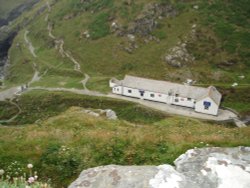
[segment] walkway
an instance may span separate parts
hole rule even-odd
[[[228,120],[237,119],[237,115],[232,112],[228,110],[224,110],[220,109],[218,115],[218,116],[207,115],[205,114],[194,112],[193,109],[180,107],[179,106],[164,104],[166,103],[161,103],[150,101],[132,98],[122,96],[113,94],[107,94],[107,95],[94,91],[77,89],[63,88],[54,88],[36,87],[32,87],[27,90],[36,90],[57,91],[61,91],[68,92],[85,95],[95,96],[102,97],[106,97],[123,100],[129,101],[141,104],[141,105],[165,112],[169,114],[173,114],[178,115],[192,117],[200,119],[218,121],[224,121]]]
[[[108,97],[125,100],[138,103],[145,106],[171,114],[185,116],[201,119],[208,120],[219,121],[223,121],[232,119],[237,118],[237,115],[232,112],[228,110],[224,110],[220,109],[218,115],[218,116],[207,115],[205,114],[195,112],[193,109],[189,108],[182,107],[173,105],[169,105],[164,103],[161,103],[150,101],[139,99],[127,97],[122,96],[113,94],[108,94]]]

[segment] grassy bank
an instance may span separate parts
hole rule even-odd
[[[155,120],[151,124],[133,123],[122,120],[122,116],[117,115],[121,120],[111,121],[101,117],[96,118],[85,114],[82,108],[78,107],[71,107],[68,110],[50,118],[38,121],[34,124],[24,126],[10,127],[4,127],[0,128],[0,140],[1,144],[0,153],[0,164],[2,168],[7,169],[11,162],[16,161],[22,166],[28,163],[34,164],[43,181],[47,181],[50,177],[55,187],[66,186],[84,169],[101,165],[115,164],[126,165],[157,165],[165,163],[173,163],[174,159],[187,150],[194,147],[219,146],[224,147],[229,147],[243,145],[250,146],[250,129],[226,128],[219,125],[207,123],[188,118],[173,117]],[[30,117],[26,116],[27,120]]]

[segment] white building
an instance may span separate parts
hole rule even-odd
[[[109,83],[113,93],[116,94],[131,97],[147,100],[159,102],[186,107],[193,108],[197,112],[213,115],[217,115],[220,103],[222,96],[215,87],[211,86],[207,88],[178,84],[164,81],[154,80],[131,76],[126,75],[124,80],[111,79]]]

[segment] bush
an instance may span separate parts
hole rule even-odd
[[[65,146],[62,146],[55,144],[51,145],[50,145],[41,157],[40,162],[42,169],[50,174],[55,174],[59,177],[59,181],[64,181],[79,173],[80,171],[78,168],[80,164],[80,159],[77,154],[77,152],[70,148]]]

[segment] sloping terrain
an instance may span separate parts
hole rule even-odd
[[[75,179],[83,169],[104,165],[112,164],[125,165],[156,165],[168,163],[172,164],[176,157],[183,153],[188,149],[199,147],[218,146],[222,147],[245,146],[250,146],[250,131],[249,127],[240,129],[194,119],[175,116],[176,117],[168,117],[164,114],[144,108],[138,105],[132,103],[102,98],[90,97],[66,93],[62,93],[40,92],[36,91],[22,95],[17,103],[22,107],[22,111],[18,118],[10,124],[19,126],[0,126],[0,165],[6,172],[12,176],[16,167],[9,168],[12,164],[12,162],[17,161],[17,167],[22,169],[22,170],[19,175],[26,171],[23,168],[29,163],[34,164],[35,168],[34,170],[38,172],[40,180],[46,182],[49,178],[54,187],[65,187]],[[115,110],[119,119],[117,120],[109,120],[103,115],[98,117],[86,113],[86,109],[94,111],[97,109],[105,109],[110,108]],[[5,104],[4,108],[13,114],[0,114],[1,119],[14,115],[18,111],[11,105]]]
[[[207,2],[202,0],[177,1],[171,0],[40,0],[31,10],[27,11],[7,26],[0,28],[0,33],[8,36],[11,32],[16,34],[7,56],[8,63],[5,74],[4,89],[14,86],[27,85],[31,87],[39,86],[43,88],[75,88],[109,93],[108,82],[111,77],[121,78],[127,74],[181,83],[192,78],[198,86],[214,85],[223,93],[223,106],[230,107],[246,116],[250,114],[250,64],[249,59],[250,55],[249,0],[212,0]],[[175,116],[171,116],[128,102],[113,99],[62,92],[36,91],[24,93],[12,101],[0,102],[0,167],[6,169],[16,160],[18,168],[32,162],[44,181],[51,179],[55,187],[67,186],[83,169],[113,163],[123,165],[140,165],[170,163],[178,156],[189,148],[211,146],[231,147],[230,146],[250,145],[250,134],[249,127],[238,129],[227,123],[222,124]],[[102,117],[89,116],[85,113],[85,109],[113,109],[120,120],[112,121]],[[14,171],[7,172],[12,176]],[[231,87],[236,82],[237,87]]]
[[[151,78],[179,82],[185,82],[187,78],[195,80],[197,85],[205,86],[215,85],[226,95],[232,95],[232,91],[228,90],[235,81],[239,86],[235,90],[239,93],[245,93],[249,88],[249,36],[249,18],[248,1],[222,1],[214,0],[207,3],[203,1],[171,1],[143,0],[139,1],[127,0],[121,1],[107,0],[103,1],[99,0],[86,1],[81,0],[42,1],[36,6],[46,8],[43,13],[22,29],[14,41],[9,53],[10,57],[10,65],[6,83],[11,84],[24,83],[29,81],[33,75],[32,67],[35,63],[43,77],[33,86],[83,88],[81,82],[85,77],[87,73],[90,77],[86,88],[103,92],[109,91],[107,82],[112,77],[122,78],[125,74],[129,74]],[[37,58],[33,57],[25,43],[24,36],[25,31],[29,31],[28,37],[35,48]],[[235,109],[248,113],[243,109],[250,108],[239,103],[238,106],[243,106]]]

